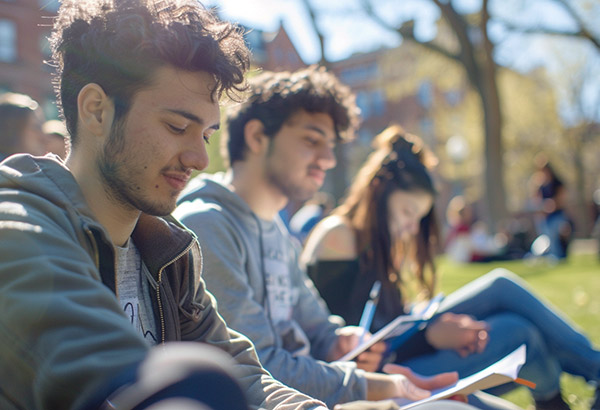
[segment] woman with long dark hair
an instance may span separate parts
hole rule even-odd
[[[307,240],[302,257],[310,275],[332,312],[341,316],[351,325],[359,323],[360,315],[375,281],[381,281],[381,291],[371,331],[376,331],[399,315],[407,314],[415,300],[432,298],[436,290],[435,251],[439,237],[434,204],[436,192],[430,170],[437,160],[418,137],[408,134],[399,126],[391,126],[375,138],[376,148],[358,173],[344,201],[314,228]],[[531,292],[524,281],[506,269],[496,269],[447,296],[430,322],[394,350],[394,361],[422,374],[431,374],[442,371],[457,370],[461,376],[469,375],[491,364],[523,344],[527,344],[527,361],[519,375],[538,384],[532,392],[537,409],[569,409],[561,399],[559,379],[562,371],[582,376],[593,382],[600,381],[600,353],[578,329],[553,307]]]

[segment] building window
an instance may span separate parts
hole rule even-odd
[[[60,5],[59,1],[57,0],[38,0],[38,4],[39,4],[41,10],[55,13],[57,12]]]
[[[56,96],[53,94],[48,94],[44,100],[43,100],[41,105],[46,118],[50,119],[54,119],[59,118],[59,114],[58,109],[56,103]]]
[[[49,38],[45,34],[40,37],[39,44],[40,50],[42,55],[45,60],[49,59],[52,55],[51,47],[50,45]]]
[[[6,19],[0,19],[0,61],[5,62],[14,62],[17,57],[17,48],[16,25],[13,21]]]
[[[386,105],[385,94],[382,90],[374,90],[371,94],[371,101],[373,110],[376,115],[381,116],[385,113],[386,109]]]
[[[417,98],[421,106],[426,109],[431,108],[433,101],[433,91],[432,84],[428,81],[424,81],[426,82],[421,83],[417,92]]]
[[[364,120],[374,116],[382,116],[385,112],[386,108],[385,93],[381,90],[368,90],[364,91],[360,91],[356,93],[356,102],[361,110],[361,116]]]
[[[361,117],[364,119],[368,119],[371,115],[371,107],[370,105],[368,92],[362,91],[360,91],[356,93],[356,103],[357,105],[360,109]]]
[[[375,78],[379,75],[379,71],[377,63],[368,63],[365,64],[347,68],[342,70],[339,77],[341,81],[345,84],[349,86],[353,86],[359,84],[363,84]]]
[[[457,90],[451,90],[446,92],[445,96],[446,100],[451,106],[455,106],[460,103],[460,102],[462,98],[462,94],[460,90],[456,89]]]

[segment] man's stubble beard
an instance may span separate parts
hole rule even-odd
[[[310,189],[304,188],[295,183],[291,182],[289,178],[284,177],[285,173],[278,172],[271,164],[271,160],[272,156],[270,151],[267,160],[265,175],[268,183],[273,186],[278,190],[286,197],[288,201],[303,202],[311,198],[319,189]]]
[[[124,132],[126,122],[125,118],[119,120],[115,120],[111,128],[111,133],[109,139],[105,144],[103,148],[102,154],[97,160],[97,165],[100,176],[102,180],[103,188],[107,196],[127,209],[134,211],[140,211],[147,214],[157,216],[164,216],[169,214],[175,209],[175,204],[168,206],[149,200],[142,191],[142,187],[131,177],[132,170],[127,168],[127,163],[128,159],[124,153],[126,146]]]

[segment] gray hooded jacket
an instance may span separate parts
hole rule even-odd
[[[363,372],[350,362],[338,362],[328,363],[324,361],[337,337],[335,332],[339,325],[332,317],[309,279],[298,263],[298,248],[279,218],[273,221],[260,220],[251,210],[244,200],[225,186],[225,174],[210,175],[204,174],[192,180],[189,187],[182,195],[174,216],[195,232],[202,247],[206,272],[204,276],[207,286],[217,299],[220,312],[230,326],[250,338],[254,343],[263,366],[277,379],[313,397],[323,400],[331,407],[336,403],[366,399],[366,380]]]

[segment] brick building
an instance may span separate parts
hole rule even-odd
[[[50,67],[43,62],[51,56],[47,38],[51,30],[52,18],[56,14],[59,4],[58,0],[0,0],[0,91],[12,91],[28,94],[38,101],[42,106],[47,117],[51,118],[56,116],[56,112]]]

